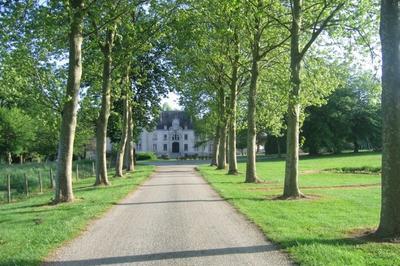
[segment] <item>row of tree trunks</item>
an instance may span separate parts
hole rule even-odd
[[[97,121],[96,134],[96,179],[95,185],[109,185],[107,170],[106,150],[107,138],[107,131],[108,121],[110,114],[111,101],[112,57],[112,50],[114,45],[115,27],[111,27],[111,28],[107,30],[105,43],[102,49],[104,60],[103,65],[103,69],[102,96],[102,100],[100,113]]]
[[[127,66],[126,75],[124,81],[122,93],[123,107],[123,121],[122,126],[121,139],[117,156],[115,171],[115,176],[118,177],[122,177],[123,175],[123,168],[124,156],[128,137],[129,125],[128,118],[129,120],[129,112],[128,110],[130,107],[128,95],[130,94],[128,92],[130,88],[129,83],[129,77],[130,69],[129,65]]]
[[[83,0],[69,0],[72,14],[72,20],[70,28],[69,41],[69,55],[68,76],[66,92],[66,100],[63,107],[60,130],[60,135],[57,160],[57,169],[55,195],[54,202],[56,203],[73,201],[74,197],[72,187],[72,171],[73,149],[76,128],[79,94],[82,72],[82,55],[81,50],[83,38],[83,21],[85,9]]]

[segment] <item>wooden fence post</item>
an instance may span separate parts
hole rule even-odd
[[[76,179],[78,182],[79,178],[79,166],[80,165],[76,164]]]
[[[39,186],[40,192],[42,195],[43,191],[43,187],[42,178],[40,170],[38,172]]]
[[[29,192],[28,179],[26,173],[24,173],[25,185],[25,193],[27,197],[29,196]]]
[[[7,176],[7,202],[10,203],[11,201],[11,177],[9,173]]]

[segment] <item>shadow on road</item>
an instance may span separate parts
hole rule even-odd
[[[221,255],[225,255],[258,253],[278,250],[275,246],[266,244],[268,245],[250,246],[241,247],[221,248],[212,249],[196,250],[192,250],[172,252],[155,253],[151,254],[137,255],[116,257],[100,258],[96,259],[80,260],[65,261],[53,262],[48,262],[43,265],[49,266],[54,265],[72,266],[83,265],[101,265],[118,264],[138,262],[153,261],[171,259],[177,259],[197,257],[217,256]]]
[[[124,203],[116,203],[115,205],[141,205],[150,204],[148,205],[155,204],[160,204],[177,203],[182,203],[199,202],[221,202],[225,201],[223,199],[207,200],[199,199],[201,200],[182,200],[164,201],[144,202],[140,202]]]

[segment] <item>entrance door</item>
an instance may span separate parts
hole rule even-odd
[[[172,153],[179,153],[179,142],[173,142],[172,145]]]

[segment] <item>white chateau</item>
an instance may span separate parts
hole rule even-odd
[[[197,147],[196,142],[197,144],[199,140],[195,133],[192,121],[188,114],[182,111],[163,111],[160,116],[160,119],[154,131],[150,132],[144,130],[141,134],[137,146],[137,152],[153,152],[158,156],[167,156],[170,158],[174,158],[192,156],[210,156],[212,152],[212,143],[207,142]]]

